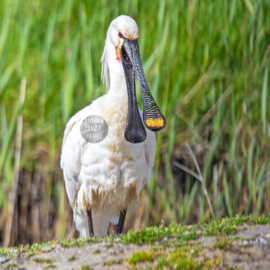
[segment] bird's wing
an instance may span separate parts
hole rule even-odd
[[[95,114],[99,114],[99,105],[105,97],[107,95],[103,95],[94,101],[88,106],[83,109],[77,113],[71,118],[67,124],[65,129],[62,147],[61,158],[60,165],[63,171],[64,179],[66,187],[67,194],[73,209],[74,207],[76,198],[79,186],[78,176],[79,177],[82,165],[81,163],[81,159],[84,153],[87,143],[81,135],[80,130],[80,126],[82,121],[87,117]]]
[[[74,207],[78,186],[78,178],[81,168],[81,157],[84,146],[86,142],[82,137],[80,133],[80,125],[82,120],[89,115],[89,106],[80,111],[71,118],[67,124],[65,129],[62,147],[61,160],[60,164],[63,171],[64,179],[66,187],[67,194],[72,207]]]

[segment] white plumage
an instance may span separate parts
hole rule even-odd
[[[146,129],[147,135],[146,140],[141,143],[133,144],[127,141],[124,137],[124,131],[126,124],[128,108],[128,99],[126,83],[123,67],[121,63],[117,58],[117,51],[116,49],[119,45],[118,34],[120,30],[125,36],[135,39],[138,38],[138,27],[136,23],[132,18],[122,15],[115,19],[111,24],[108,30],[102,60],[103,67],[102,72],[102,76],[109,88],[108,93],[100,97],[72,117],[66,125],[62,147],[61,162],[67,194],[73,210],[76,227],[82,237],[89,237],[88,223],[87,218],[86,211],[90,206],[92,210],[94,232],[96,236],[102,236],[106,234],[109,223],[117,224],[119,213],[123,208],[127,208],[137,201],[140,192],[147,180],[151,178],[152,170],[154,163],[156,147],[155,132]],[[108,135],[103,141],[93,144],[85,141],[81,135],[80,130],[81,123],[86,117],[91,115],[98,115],[104,118],[108,124]]]

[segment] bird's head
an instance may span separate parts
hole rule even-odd
[[[124,41],[123,37],[133,40],[137,40],[139,35],[139,31],[137,23],[131,17],[123,15],[121,15],[112,21],[109,28],[108,33],[108,35],[115,46],[116,47],[122,47],[122,45]]]
[[[107,33],[106,46],[108,42],[115,49],[115,54],[112,54],[112,60],[117,60],[122,65],[125,75],[128,94],[128,111],[127,122],[124,134],[126,140],[132,143],[140,143],[146,139],[146,132],[144,126],[153,131],[157,131],[162,129],[165,127],[166,123],[165,119],[161,113],[152,95],[149,87],[142,67],[138,42],[139,30],[136,22],[130,16],[121,15],[111,22],[110,26]],[[142,94],[143,106],[143,120],[144,124],[143,126],[138,108],[136,96],[136,92],[135,73],[138,80]],[[108,62],[110,59],[106,57],[106,49],[104,49],[102,60],[103,65],[102,74],[103,79],[106,80],[108,87],[109,77],[107,72]]]

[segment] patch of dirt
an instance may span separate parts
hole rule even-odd
[[[47,269],[87,270],[92,269],[130,269],[130,266],[126,259],[130,257],[135,251],[148,250],[155,246],[162,245],[164,241],[151,245],[135,245],[133,244],[125,245],[118,243],[110,243],[106,242],[86,245],[82,247],[77,247],[63,248],[60,244],[56,244],[54,249],[46,253],[41,253],[32,257],[28,258],[24,252],[17,257],[1,264],[0,269],[40,270]],[[237,232],[235,235],[218,237],[202,237],[196,240],[197,244],[203,246],[201,253],[202,257],[206,256],[211,258],[217,256],[222,256],[225,265],[235,269],[252,270],[257,269],[270,270],[270,227],[267,225],[259,225],[249,226],[245,225],[237,228]],[[153,265],[153,262],[146,262],[137,264],[138,269],[145,268],[146,266]],[[228,269],[221,266],[212,269]]]
[[[223,254],[224,260],[228,266],[235,267],[237,266],[244,270],[256,270],[254,269],[270,270],[270,227],[267,225],[259,225],[251,226],[245,225],[237,228],[237,232],[235,235],[226,237],[228,243],[228,247],[223,249],[222,247],[218,248],[214,248],[215,243],[219,237],[203,237],[199,240],[201,244],[209,248],[206,250],[204,250],[204,254],[211,256],[215,255],[220,252]]]

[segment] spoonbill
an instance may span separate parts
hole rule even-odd
[[[109,223],[117,225],[116,235],[122,233],[126,212],[138,199],[140,191],[151,177],[155,159],[156,145],[155,132],[165,127],[166,123],[164,118],[154,100],[147,83],[140,59],[138,40],[139,33],[137,23],[129,16],[121,15],[112,21],[108,29],[103,54],[101,59],[102,65],[101,78],[106,84],[108,92],[74,115],[68,122],[65,129],[62,147],[61,162],[67,195],[73,210],[73,215],[77,229],[82,237],[97,236],[106,236]],[[90,116],[96,116],[105,121],[108,127],[107,136],[97,143],[89,142],[81,135],[82,122]],[[136,97],[135,74],[139,83],[143,101],[143,112],[139,110]]]

